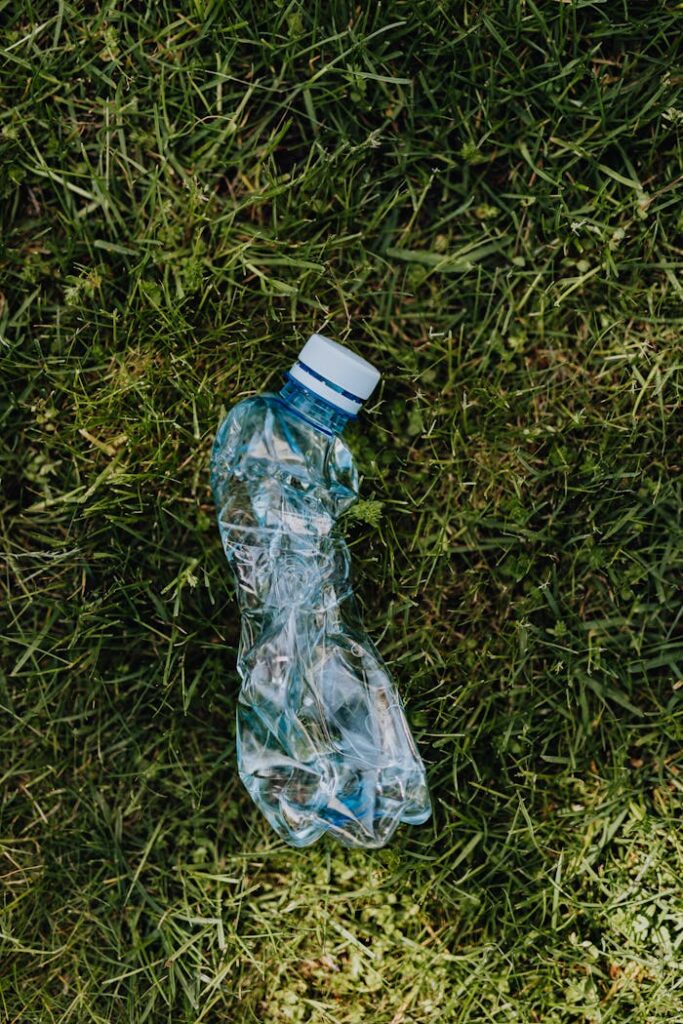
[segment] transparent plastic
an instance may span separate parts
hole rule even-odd
[[[431,810],[424,769],[409,729],[398,692],[381,657],[362,628],[351,587],[349,550],[335,526],[337,518],[357,500],[358,476],[351,453],[339,435],[349,417],[290,379],[280,394],[267,393],[236,404],[220,426],[212,453],[212,484],[223,546],[238,585],[241,631],[237,666],[241,681],[237,717],[237,749],[239,773],[243,783],[276,832],[292,846],[306,847],[327,831],[347,846],[375,848],[385,844],[401,821],[417,825],[428,819]]]

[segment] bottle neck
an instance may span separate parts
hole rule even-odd
[[[340,435],[349,421],[354,416],[337,408],[314,393],[287,374],[285,385],[279,393],[279,398],[295,415],[304,420],[327,435],[334,436]]]

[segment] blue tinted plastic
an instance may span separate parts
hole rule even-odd
[[[399,822],[422,823],[431,813],[423,765],[409,730],[397,690],[379,654],[363,630],[351,588],[349,550],[334,526],[338,517],[357,500],[358,475],[350,451],[338,435],[348,417],[290,379],[280,395],[266,394],[245,400],[234,407],[219,428],[212,455],[212,485],[224,549],[236,579],[241,617],[241,634],[237,666],[241,681],[237,718],[238,767],[242,781],[277,833],[294,846],[307,846],[328,831],[347,846],[380,847],[389,839]]]

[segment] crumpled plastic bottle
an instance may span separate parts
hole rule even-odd
[[[431,812],[424,768],[407,724],[400,697],[384,662],[362,628],[351,586],[349,549],[335,526],[338,517],[357,500],[358,478],[352,455],[340,435],[379,381],[379,374],[368,362],[322,335],[311,336],[288,374],[282,391],[249,398],[235,405],[219,428],[212,454],[212,485],[224,550],[237,581],[241,629],[237,668],[241,679],[237,718],[238,768],[243,784],[278,834],[292,846],[306,847],[327,831],[347,846],[375,848],[385,844],[400,822],[420,824]]]

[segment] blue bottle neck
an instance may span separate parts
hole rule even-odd
[[[332,405],[290,376],[286,373],[286,382],[279,394],[279,398],[295,415],[304,420],[327,435],[334,436],[340,435],[349,421],[353,416]]]

